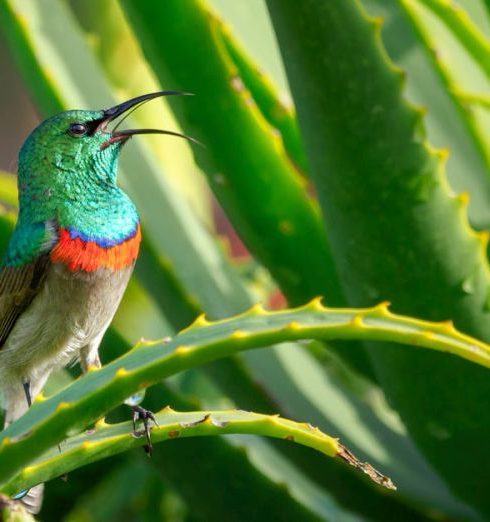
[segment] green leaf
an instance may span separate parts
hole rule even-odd
[[[337,459],[323,459],[320,466],[318,453],[308,448],[276,439],[263,440],[256,437],[232,437],[227,438],[177,439],[171,444],[160,445],[153,454],[152,460],[158,468],[162,470],[190,506],[198,506],[204,517],[210,520],[227,520],[232,512],[237,520],[249,520],[254,517],[260,518],[260,513],[271,513],[271,518],[289,521],[296,508],[285,502],[289,495],[325,520],[350,520],[346,512],[339,512],[339,504],[345,510],[358,513],[354,517],[372,520],[381,520],[389,513],[402,520],[419,522],[425,518],[421,512],[403,503],[396,492],[388,492]],[[184,403],[176,397],[168,394],[168,388],[161,403],[161,393],[151,389],[146,396],[158,398],[156,404],[145,402],[146,407],[157,410],[161,404],[172,404],[175,409],[184,410],[203,409],[201,404]],[[224,498],[215,481],[209,482],[210,475],[222,478],[223,483],[228,485]],[[188,479],[191,474],[201,485],[197,489]],[[263,474],[265,478],[255,477],[254,468]],[[309,412],[305,411],[300,418],[308,419]],[[250,495],[253,490],[254,503],[250,504]],[[204,506],[201,501],[202,497],[208,499]],[[322,431],[329,431],[324,422]],[[288,351],[288,347],[283,346],[282,352]],[[194,466],[196,461],[200,462],[199,467]],[[364,451],[363,459],[368,458]],[[298,515],[297,520],[304,519]]]
[[[286,155],[282,141],[258,108],[226,47],[223,37],[222,22],[206,9],[203,2],[170,0],[162,4],[126,1],[122,4],[141,42],[143,50],[161,84],[196,93],[195,98],[187,105],[171,102],[181,125],[187,133],[198,138],[206,145],[206,150],[194,150],[198,163],[202,166],[210,184],[242,238],[253,253],[269,270],[293,304],[321,294],[334,304],[343,302],[329,248],[315,202],[308,196],[305,184],[297,173]],[[181,37],[182,31],[186,32],[186,38]]]
[[[239,380],[238,376],[240,375],[236,366],[238,364],[230,361],[221,361],[218,366],[214,365],[205,370],[213,376],[222,389],[234,399],[236,404],[248,408],[252,407],[265,411],[271,411],[271,401],[263,401],[264,393],[260,396],[257,394],[258,388],[251,380],[251,385],[247,387],[243,378]],[[269,388],[269,384],[277,380],[276,375],[278,374],[287,381],[289,378],[287,374],[275,368],[275,359],[272,355],[267,357],[267,362],[262,358],[256,362],[256,367],[266,367],[270,368],[265,386]],[[288,408],[288,401],[284,399],[284,394],[274,397],[282,407]],[[230,365],[234,365],[234,371],[232,375]],[[103,34],[98,36],[103,39]],[[189,88],[186,84],[183,88]],[[288,389],[287,385],[283,388]],[[223,26],[219,25],[220,29]],[[357,354],[354,351],[353,355]]]
[[[446,29],[454,29],[450,36],[436,30],[438,26],[427,15],[427,10],[420,7],[421,4],[410,0],[402,0],[401,4],[404,8],[431,60],[435,71],[439,74],[447,92],[460,115],[462,122],[466,125],[467,131],[485,164],[486,168],[484,176],[469,165],[457,175],[453,175],[455,186],[469,191],[475,201],[470,204],[469,215],[472,222],[478,228],[489,228],[490,222],[482,217],[488,212],[490,197],[487,192],[490,188],[490,144],[486,136],[490,127],[487,115],[477,104],[472,103],[472,97],[465,94],[465,84],[471,83],[474,88],[482,87],[477,80],[481,72],[474,72],[475,67],[482,67],[479,62],[471,66],[472,58],[481,59],[485,46],[490,46],[486,38],[476,25],[472,24],[466,12],[460,8],[456,10],[443,7],[437,0],[434,4],[431,0],[427,4],[437,13],[442,12],[449,15],[448,19],[441,17],[450,25]],[[444,52],[438,51],[441,34],[446,37],[443,41]],[[484,90],[490,86],[487,80],[483,84]],[[466,79],[467,75],[472,79],[469,83]]]
[[[180,493],[191,511],[200,506],[199,513],[206,512],[210,520],[227,520],[232,511],[236,521],[248,521],[250,517],[250,499],[253,494],[255,510],[271,513],[274,519],[288,521],[290,513],[297,513],[299,520],[317,520],[317,514],[324,519],[347,517],[347,513],[340,508],[323,492],[310,482],[306,496],[299,498],[298,486],[307,481],[294,468],[289,470],[286,481],[278,484],[267,470],[267,466],[272,466],[282,461],[267,447],[261,454],[263,469],[250,459],[250,438],[242,439],[238,448],[229,438],[206,438],[197,440],[189,439],[176,440],[170,445],[156,447],[150,462],[141,450],[137,454],[146,468],[150,463],[159,470],[168,483]],[[160,383],[147,392],[144,406],[156,411],[164,404],[171,404],[174,408],[192,410],[200,407],[195,400],[190,402],[164,384]],[[105,337],[101,351],[109,360],[122,354],[130,347],[113,329]],[[100,464],[91,464],[72,473],[67,484],[71,487],[79,479],[79,475],[89,473],[89,481],[93,482]],[[371,487],[365,492],[376,507],[376,490]],[[221,495],[222,489],[226,483],[230,492],[225,501]],[[50,483],[47,493],[51,492],[54,486],[60,489],[57,481]],[[64,487],[59,494],[63,498],[70,494]],[[393,501],[395,514],[399,512],[398,502]],[[282,444],[283,448],[298,447],[291,444]],[[81,509],[87,505],[82,498],[80,505]],[[210,482],[210,467],[215,478]],[[201,498],[206,498],[207,502],[202,506]],[[337,459],[329,460],[328,464],[336,463]],[[318,465],[317,455],[314,460],[316,469]],[[340,462],[335,468],[345,468]],[[332,473],[328,467],[323,474]],[[200,460],[200,465],[196,468],[195,461]],[[230,483],[236,485],[232,493]],[[97,488],[95,503],[99,497]],[[360,483],[361,491],[365,480]],[[331,478],[338,481],[338,475]],[[359,487],[358,479],[354,487]],[[344,475],[351,470],[344,470]]]
[[[396,310],[437,319],[453,318],[458,327],[484,339],[490,339],[490,323],[488,319],[489,270],[486,258],[486,234],[478,235],[469,228],[466,216],[467,197],[455,197],[448,191],[441,155],[432,150],[425,140],[422,114],[404,100],[402,75],[388,60],[379,38],[379,21],[368,19],[355,0],[325,3],[318,0],[302,2],[268,0],[291,84],[306,145],[342,281],[351,303],[365,305],[381,299],[391,299]],[[490,510],[489,497],[481,486],[485,471],[490,469],[490,452],[486,443],[490,430],[490,417],[485,406],[490,387],[487,372],[450,357],[442,360],[431,354],[419,354],[391,346],[372,348],[372,356],[390,403],[395,406],[414,439],[445,480],[459,496],[486,511]],[[461,449],[470,447],[475,451],[470,460]]]
[[[48,399],[38,399],[27,413],[0,434],[0,457],[2,464],[0,471],[0,483],[4,485],[35,458],[64,439],[68,434],[82,429],[120,403],[129,395],[176,373],[237,352],[287,340],[312,338],[327,339],[366,339],[402,342],[439,351],[446,351],[490,368],[490,347],[457,331],[449,323],[433,323],[395,315],[389,312],[385,304],[369,309],[326,309],[316,300],[301,308],[279,312],[268,312],[256,307],[235,318],[209,323],[202,317],[168,343],[143,341],[132,350],[101,369],[89,372],[63,391]]]
[[[490,65],[488,58],[490,51],[490,42],[486,36],[471,19],[465,10],[458,5],[446,0],[416,0],[434,12],[449,29],[478,64],[490,79]],[[410,5],[411,0],[403,0],[404,3]]]
[[[372,467],[359,461],[334,438],[330,437],[311,425],[297,423],[280,417],[241,411],[214,411],[176,412],[168,408],[155,415],[156,423],[151,430],[152,443],[171,440],[177,437],[188,437],[233,434],[253,434],[288,440],[314,449],[330,457],[337,457],[365,473],[378,483],[390,489],[396,489],[391,480],[383,476]],[[81,466],[147,443],[144,431],[138,432],[139,438],[134,436],[132,422],[110,425],[100,421],[89,433],[68,439],[63,445],[61,452],[56,448],[27,468],[4,488],[6,492],[13,494],[26,488],[64,474]]]
[[[308,166],[299,130],[295,112],[293,107],[288,107],[281,99],[272,81],[260,71],[235,38],[227,26],[220,25],[223,42],[234,64],[237,68],[239,77],[243,80],[244,85],[248,88],[253,99],[257,104],[260,111],[270,125],[280,133],[287,153],[294,163],[304,174],[308,174]]]
[[[449,182],[455,192],[469,192],[471,196],[469,211],[470,222],[478,229],[485,229],[490,227],[490,179],[487,153],[488,145],[486,137],[490,131],[486,119],[482,119],[481,110],[475,112],[475,107],[461,99],[460,92],[470,84],[474,90],[485,91],[487,82],[478,74],[471,58],[454,40],[448,31],[441,31],[432,22],[423,33],[403,7],[402,2],[387,0],[362,0],[369,12],[384,19],[381,35],[389,55],[406,73],[406,97],[417,104],[428,108],[425,121],[430,141],[440,147],[448,148],[449,154],[447,170]],[[458,67],[449,78],[448,65]],[[474,1],[465,2],[476,8]]]

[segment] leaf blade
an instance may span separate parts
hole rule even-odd
[[[61,441],[71,430],[80,430],[123,401],[129,394],[178,372],[240,351],[292,339],[318,338],[371,339],[402,342],[439,351],[448,351],[490,368],[490,346],[456,331],[451,325],[430,322],[394,315],[383,305],[369,309],[324,309],[317,300],[299,309],[265,313],[254,308],[238,317],[209,324],[201,319],[165,345],[158,341],[142,342],[134,349],[101,369],[90,372],[58,394],[48,399],[36,401],[28,412],[0,434],[0,455],[3,465],[0,471],[0,480],[3,485],[34,457]]]

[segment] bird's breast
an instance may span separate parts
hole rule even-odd
[[[90,238],[81,233],[71,229],[61,228],[59,234],[59,240],[51,252],[51,262],[56,263],[62,263],[72,272],[94,272],[100,269],[108,269],[114,271],[121,270],[132,265],[138,256],[141,239],[140,225],[137,224],[133,233],[122,240],[112,240],[108,238]]]

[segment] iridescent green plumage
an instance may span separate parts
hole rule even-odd
[[[122,240],[133,232],[138,221],[138,214],[129,197],[116,185],[119,154],[122,141],[101,150],[101,146],[105,143],[110,135],[98,131],[92,136],[77,138],[70,135],[67,130],[71,124],[97,121],[103,118],[103,111],[70,111],[56,116],[42,123],[27,139],[20,152],[18,181],[20,198],[20,211],[18,227],[5,262],[18,264],[32,260],[34,245],[28,243],[33,233],[40,234],[32,225],[54,220],[61,227],[78,231],[88,237]],[[41,246],[39,241],[34,243]]]

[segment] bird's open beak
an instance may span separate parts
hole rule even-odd
[[[174,131],[155,129],[130,129],[117,131],[117,128],[123,120],[120,121],[112,131],[107,131],[108,124],[124,114],[130,115],[131,110],[154,98],[165,96],[174,96],[191,95],[191,93],[176,91],[160,91],[139,96],[105,110],[103,110],[103,116],[99,121],[96,131],[105,131],[112,136],[100,146],[102,150],[114,143],[126,141],[134,135],[139,134],[162,134],[175,136],[187,139],[195,143],[200,144],[197,140],[183,134]]]

